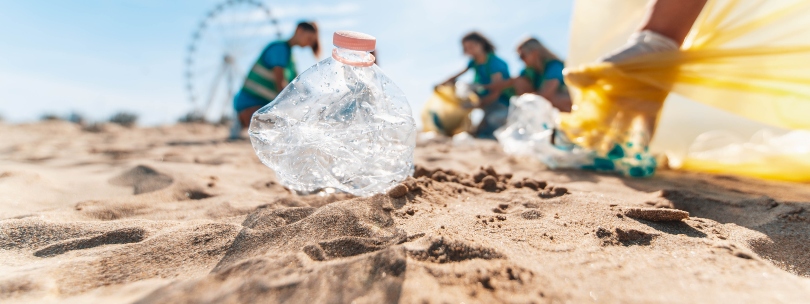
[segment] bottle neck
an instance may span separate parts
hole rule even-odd
[[[366,51],[358,51],[341,48],[337,47],[333,49],[332,56],[335,60],[348,65],[360,67],[368,67],[373,65],[375,61],[375,57],[370,52]]]

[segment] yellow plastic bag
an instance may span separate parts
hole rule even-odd
[[[810,131],[804,130],[796,130],[780,135],[775,134],[767,130],[763,130],[754,134],[751,139],[746,141],[733,132],[725,131],[714,131],[701,134],[690,147],[688,157],[681,168],[685,169],[714,173],[724,173],[778,180],[799,182],[810,181]]]
[[[471,109],[466,109],[461,106],[462,100],[456,96],[455,87],[450,85],[439,85],[434,90],[433,94],[424,105],[421,116],[423,128],[425,132],[434,132],[448,136],[452,136],[469,130],[471,125],[470,115]]]
[[[632,31],[638,28],[647,1],[577,1],[575,10],[569,66],[577,66],[567,71],[566,80],[572,92],[574,112],[561,118],[561,127],[573,142],[603,154],[619,146],[637,153],[646,150],[665,99],[670,91],[705,104],[774,126],[795,129],[810,129],[810,29],[810,1],[794,0],[709,0],[680,51],[651,54],[617,63],[585,64],[619,47]],[[704,159],[700,164],[691,161],[689,169],[722,172],[723,165],[707,165]],[[749,175],[772,178],[772,173],[766,176],[753,173]]]

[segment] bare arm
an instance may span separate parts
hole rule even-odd
[[[479,108],[483,108],[491,104],[497,100],[501,93],[502,89],[490,89],[489,94],[482,98],[479,105]],[[495,83],[504,82],[503,78],[501,73],[495,73],[491,75],[491,83]]]
[[[642,30],[651,30],[672,39],[677,43],[681,45],[708,0],[656,0],[648,10],[647,19],[642,26]]]
[[[551,104],[562,112],[571,112],[572,102],[569,94],[567,93],[558,92],[560,85],[560,81],[557,79],[547,79],[542,86],[536,93],[551,102]]]
[[[516,78],[510,78],[505,80],[496,82],[494,80],[491,84],[484,86],[484,87],[489,90],[503,90],[510,87],[514,86],[514,85]]]
[[[466,68],[460,72],[446,80],[443,84],[453,84],[456,82],[457,78],[464,74],[465,73],[469,70],[469,67]]]
[[[288,84],[284,76],[284,68],[280,67],[274,67],[273,70],[272,70],[276,85],[279,92],[284,89],[287,85]]]
[[[537,94],[551,101],[559,88],[560,84],[559,79],[546,79],[541,86],[542,87],[537,89]]]

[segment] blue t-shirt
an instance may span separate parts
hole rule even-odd
[[[527,79],[532,85],[534,90],[539,90],[546,80],[555,79],[559,81],[560,87],[558,90],[563,90],[563,86],[565,86],[563,72],[564,66],[563,62],[556,60],[550,60],[545,63],[542,73],[530,67],[526,67],[520,74],[520,77]]]
[[[564,65],[562,61],[556,60],[551,60],[547,62],[544,68],[543,79],[556,79],[559,81],[560,85],[564,85],[564,78],[563,73]]]
[[[260,59],[265,66],[272,68],[279,67],[286,68],[290,63],[290,57],[291,48],[288,46],[286,41],[277,41],[270,44],[265,48],[260,56]],[[234,97],[234,109],[238,113],[248,108],[265,105],[267,101],[248,93],[245,93],[241,91]]]
[[[492,81],[491,76],[496,73],[500,73],[503,80],[511,78],[510,77],[508,66],[505,61],[498,57],[493,53],[489,53],[487,56],[487,61],[482,64],[478,64],[473,60],[469,61],[468,68],[473,69],[475,73],[473,84],[489,85]],[[498,101],[508,106],[509,99],[511,95],[508,90],[504,90],[498,100]],[[488,90],[482,90],[477,93],[481,96],[485,96],[489,94]]]
[[[278,67],[286,68],[289,63],[291,48],[288,46],[286,41],[277,41],[270,44],[264,51],[261,56],[261,59],[266,66],[271,68]]]

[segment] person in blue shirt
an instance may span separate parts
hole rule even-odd
[[[243,86],[234,98],[234,108],[238,116],[239,121],[243,129],[249,126],[251,118],[254,112],[274,100],[277,95],[298,75],[292,53],[292,46],[310,47],[317,59],[319,52],[319,46],[317,25],[313,22],[300,22],[297,26],[295,32],[291,38],[285,41],[281,40],[270,43],[263,51],[247,75]]]
[[[446,81],[447,84],[454,84],[459,77],[471,69],[475,72],[473,84],[478,86],[477,94],[481,97],[478,107],[484,110],[484,117],[473,135],[479,138],[494,139],[493,131],[505,124],[509,106],[509,98],[513,95],[510,89],[486,89],[484,86],[510,78],[508,67],[505,61],[495,55],[495,46],[479,32],[471,32],[462,38],[463,53],[471,58],[466,68]]]
[[[521,95],[527,93],[531,93],[539,95],[551,102],[553,106],[563,112],[571,112],[571,99],[567,87],[564,82],[563,72],[564,64],[557,56],[550,51],[536,38],[528,38],[518,45],[517,51],[521,60],[525,63],[525,67],[518,77],[491,84],[488,88],[504,89],[510,87],[514,87],[516,94]]]

